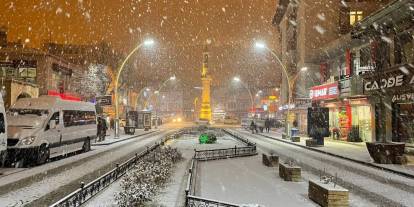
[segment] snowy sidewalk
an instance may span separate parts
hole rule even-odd
[[[136,129],[134,135],[128,135],[124,134],[123,130],[120,129],[121,133],[119,138],[115,138],[114,135],[113,131],[110,131],[109,133],[109,137],[108,135],[106,136],[104,141],[92,143],[91,145],[94,146],[109,145],[127,140],[135,138],[149,134],[154,132],[158,130],[157,129],[153,129],[148,131],[146,131],[143,129]]]
[[[395,171],[414,176],[414,161],[412,156],[408,156],[410,162],[406,165],[386,164],[378,164],[373,162],[365,145],[365,143],[350,143],[328,139],[325,139],[325,145],[321,147],[315,147],[311,148],[312,150],[334,155],[338,157],[341,157],[359,162],[368,164]],[[265,132],[260,135],[273,139],[307,148],[305,141],[309,137],[301,137],[300,142],[292,142],[288,139],[282,139],[281,132],[276,131],[272,131],[268,133]]]

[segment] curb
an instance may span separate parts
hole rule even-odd
[[[335,157],[358,163],[363,165],[371,167],[385,171],[389,172],[406,177],[412,179],[414,179],[414,174],[410,174],[405,172],[398,171],[393,169],[382,166],[377,165],[373,163],[362,161],[336,154],[329,152],[324,151],[316,148],[313,148],[298,144],[277,138],[266,135],[261,134],[257,134],[263,137],[268,138],[273,140],[300,147],[309,150],[320,153],[329,155]]]
[[[124,139],[120,139],[113,142],[103,143],[96,143],[90,145],[92,146],[105,146],[121,142],[132,139],[143,136],[153,133],[157,131],[158,131],[160,130],[155,130],[153,131],[147,132],[142,134],[134,135]]]

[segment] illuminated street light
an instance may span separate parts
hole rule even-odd
[[[115,138],[119,138],[119,107],[118,86],[121,73],[123,70],[125,65],[132,55],[139,49],[143,46],[150,46],[154,44],[155,43],[153,39],[148,39],[143,42],[137,45],[127,56],[122,63],[118,71],[116,78],[114,91],[115,95]]]
[[[157,98],[163,88],[169,80],[170,81],[174,81],[176,80],[176,76],[174,75],[170,77],[162,83],[163,84],[159,87],[160,88],[153,93],[158,95],[157,96],[157,97],[156,97],[154,109],[156,121],[155,128],[159,127],[158,126],[157,107],[158,109],[158,98]],[[164,99],[165,97],[163,94],[162,98]]]
[[[261,49],[267,48],[266,44],[263,42],[259,41],[255,43],[255,47]]]
[[[138,103],[143,93],[144,95],[144,92],[149,92],[152,90],[148,87],[145,87],[141,89],[138,94],[135,108],[138,110]]]
[[[247,86],[247,85],[244,84],[239,77],[237,77],[237,76],[233,78],[233,81],[236,82],[240,83],[248,92],[250,97],[251,105],[251,109],[255,108],[254,107],[254,103],[252,94],[250,90]]]
[[[145,40],[143,44],[146,46],[151,46],[156,42],[152,39],[148,39],[146,40]]]
[[[306,72],[308,69],[308,67],[302,67],[300,71],[302,72]]]
[[[271,53],[273,57],[277,60],[280,65],[281,65],[283,73],[287,81],[288,85],[288,103],[286,119],[286,134],[289,135],[289,123],[288,118],[290,113],[290,109],[292,94],[291,87],[290,78],[288,74],[286,66],[283,63],[275,52],[269,48],[267,46],[263,41],[259,41],[255,42],[255,47],[258,49],[264,49],[270,53]]]

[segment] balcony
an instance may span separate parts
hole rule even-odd
[[[343,98],[355,96],[362,96],[363,94],[363,80],[360,76],[356,75],[354,76],[342,79],[339,81],[340,97]]]

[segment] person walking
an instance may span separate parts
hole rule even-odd
[[[257,132],[256,125],[255,124],[253,120],[252,119],[250,126],[250,128],[252,132],[253,135],[256,130],[256,134]]]
[[[270,120],[268,117],[265,121],[265,128],[267,133],[271,132],[270,131]]]
[[[104,118],[102,117],[98,117],[98,142],[102,141],[106,140],[105,139],[107,128],[106,122]]]

